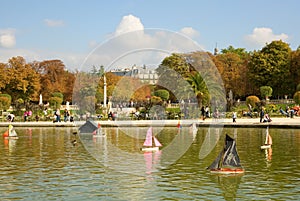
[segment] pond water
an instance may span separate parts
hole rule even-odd
[[[0,143],[0,200],[128,200],[271,200],[300,200],[300,130],[290,129],[276,129],[270,128],[269,132],[273,139],[272,150],[261,151],[259,146],[263,144],[266,129],[258,128],[219,128],[215,127],[199,128],[196,132],[186,127],[180,129],[171,127],[162,128],[156,127],[152,130],[163,146],[159,152],[151,153],[144,153],[140,151],[148,128],[125,127],[121,128],[102,128],[103,136],[96,137],[91,134],[82,134],[74,135],[74,128],[22,128],[16,127],[20,139],[7,141],[2,139]],[[205,169],[214,160],[224,145],[225,132],[237,140],[237,147],[242,166],[246,169],[243,175],[223,176],[212,174]],[[1,128],[0,133],[4,132],[6,128]],[[76,139],[77,144],[71,143]]]

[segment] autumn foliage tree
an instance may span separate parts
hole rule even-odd
[[[64,95],[65,101],[70,101],[72,100],[72,96],[75,78],[74,74],[67,71],[64,64],[61,60],[46,60],[41,62],[40,62],[38,67],[37,70],[41,75],[41,83],[42,87],[40,92],[43,96],[44,99],[47,100],[50,98],[52,93],[56,92],[60,92]]]
[[[248,53],[241,49],[242,48],[234,49],[231,45],[229,48],[222,50],[222,54],[216,55],[215,58],[216,67],[217,67],[220,73],[227,93],[231,90],[233,92],[234,98],[239,98],[244,96],[246,91],[248,87],[249,88],[247,84],[247,58]]]
[[[17,56],[19,57],[14,57],[10,59],[6,67],[7,75],[7,82],[4,89],[2,90],[11,95],[13,100],[14,101],[20,98],[21,98],[26,101],[33,100],[38,100],[38,97],[41,86],[40,79],[40,75],[33,69],[31,65],[26,63],[25,59],[23,57]]]

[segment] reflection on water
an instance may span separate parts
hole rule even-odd
[[[265,129],[221,128],[200,128],[196,130],[188,128],[171,128],[153,130],[156,136],[163,145],[162,149],[158,152],[145,153],[140,151],[145,137],[147,128],[102,128],[106,135],[105,137],[94,137],[88,134],[77,136],[73,135],[74,128],[15,128],[19,135],[19,139],[6,141],[3,138],[0,142],[0,199],[15,199],[30,200],[34,199],[47,200],[51,199],[60,200],[189,200],[252,200],[300,200],[300,189],[299,185],[300,175],[299,159],[300,155],[300,130],[286,129],[269,129],[273,139],[272,149],[266,150],[260,150],[260,146],[264,143]],[[214,159],[223,147],[225,132],[237,139],[237,147],[241,162],[246,171],[242,176],[221,176],[209,173],[206,168]],[[71,143],[75,138],[78,142],[75,146]],[[4,133],[4,127],[0,132]]]

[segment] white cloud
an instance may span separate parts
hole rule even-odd
[[[144,29],[144,25],[142,24],[140,19],[139,18],[132,15],[126,15],[128,16],[123,16],[123,17],[117,28],[116,27],[115,35],[118,35],[123,34],[129,32],[142,30]]]
[[[278,40],[287,41],[289,37],[288,36],[287,34],[282,33],[277,35],[272,32],[274,31],[270,28],[260,27],[262,28],[254,28],[252,34],[245,36],[245,40],[248,45],[252,48],[260,48],[266,45],[266,43],[270,43],[275,40]]]
[[[180,32],[181,33],[187,36],[188,37],[192,38],[193,39],[197,38],[200,34],[199,33],[199,32],[191,27],[185,27],[181,29]]]
[[[93,49],[93,51],[87,56],[81,70],[86,70],[95,65],[95,66],[102,65],[110,70],[115,68],[130,67],[135,64],[139,66],[145,65],[148,66],[157,66],[161,63],[162,59],[174,52],[185,52],[200,51],[204,49],[194,41],[190,39],[199,36],[198,32],[191,27],[186,27],[177,32],[160,29],[145,29],[141,21],[138,17],[132,15],[128,15],[123,17],[116,29],[115,32],[110,35],[111,37],[109,40]],[[94,47],[94,42],[90,43],[90,47]]]
[[[46,25],[46,26],[51,27],[59,27],[64,26],[64,21],[60,20],[57,20],[45,19],[44,22]]]
[[[139,18],[132,15],[129,15],[122,18],[114,33],[111,34],[111,38],[106,41],[99,44],[96,40],[92,41],[92,39],[87,45],[93,50],[90,52],[60,52],[59,49],[55,52],[42,49],[34,49],[0,48],[0,62],[6,62],[11,58],[15,56],[21,56],[25,58],[27,62],[49,60],[54,59],[58,59],[62,60],[68,69],[73,70],[78,69],[88,71],[93,65],[98,66],[103,65],[108,70],[112,68],[129,67],[135,64],[137,65],[156,66],[160,64],[163,58],[174,52],[189,52],[203,50],[200,46],[192,40],[179,33],[183,32],[187,35],[191,36],[195,36],[196,31],[192,28],[184,28],[177,32],[160,29],[145,29],[144,26]],[[0,35],[4,34],[0,31]]]
[[[0,46],[6,48],[11,48],[15,46],[16,42],[15,34],[15,30],[11,29],[4,29],[0,30]]]

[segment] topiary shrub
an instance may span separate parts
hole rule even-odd
[[[268,100],[269,97],[272,96],[273,89],[269,86],[261,86],[260,88],[261,96],[267,100]]]
[[[155,105],[161,105],[163,102],[161,98],[161,97],[156,96],[152,96],[151,99],[152,104]]]
[[[58,97],[62,99],[63,101],[63,94],[59,92],[54,92],[50,95],[52,95],[52,97]]]
[[[300,91],[300,84],[298,84],[296,88],[296,91]]]
[[[296,104],[300,104],[300,91],[298,91],[294,94],[293,99],[294,100]]]
[[[255,108],[260,101],[260,99],[256,96],[249,96],[246,98],[246,102],[247,106],[251,105],[252,108]]]
[[[168,91],[163,89],[159,89],[161,90],[158,90],[154,92],[154,96],[160,97],[163,101],[167,101],[169,99],[169,95],[170,96]]]
[[[59,97],[52,97],[49,99],[49,103],[52,108],[60,108],[61,105],[63,101],[63,99]]]

